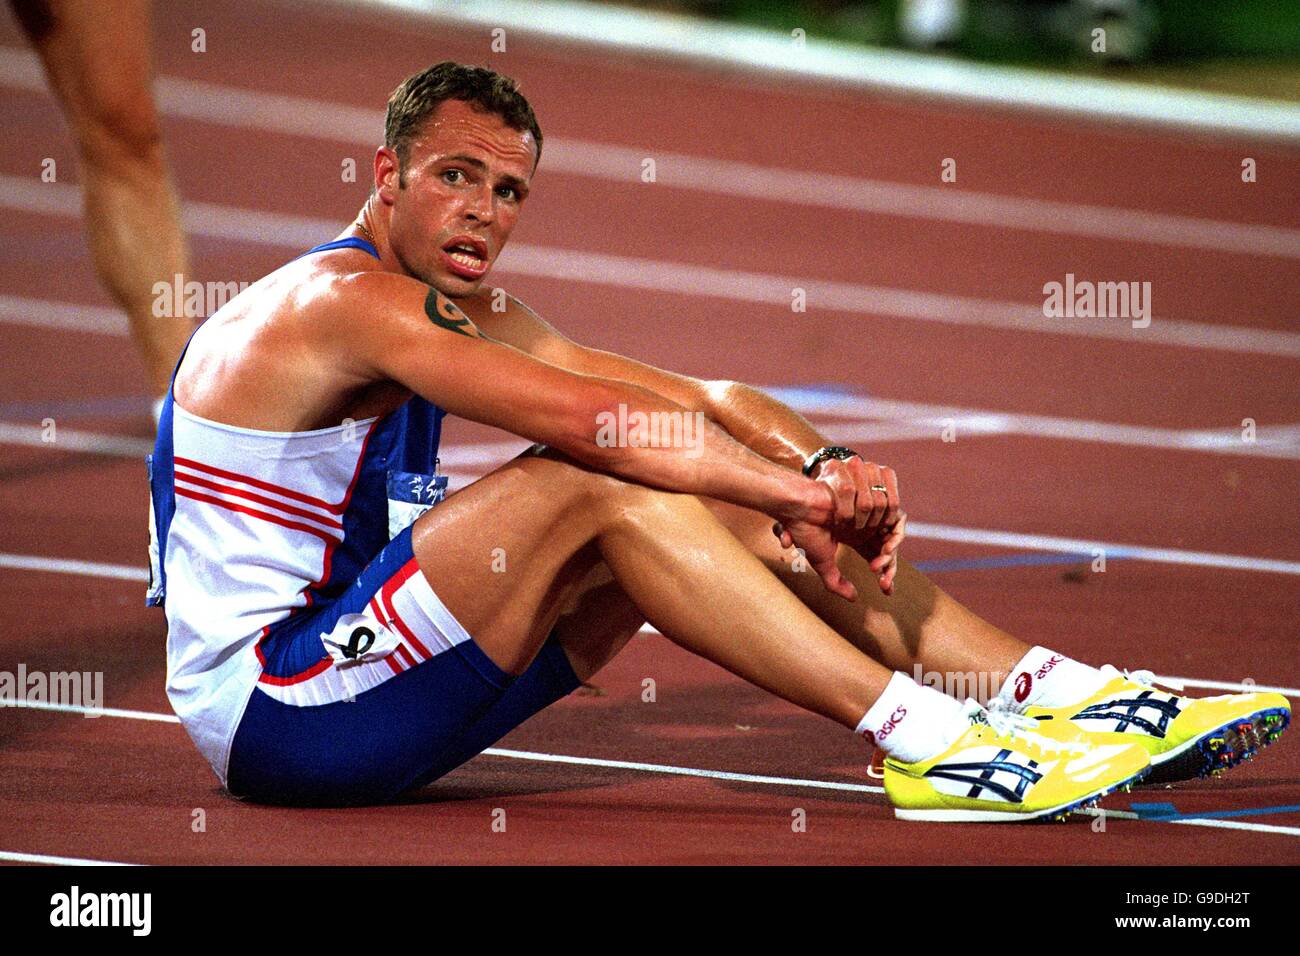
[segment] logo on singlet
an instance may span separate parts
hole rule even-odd
[[[342,652],[348,659],[355,659],[359,657],[371,648],[375,640],[375,633],[369,627],[361,626],[352,630],[348,643],[342,648]],[[364,645],[360,642],[364,641]]]

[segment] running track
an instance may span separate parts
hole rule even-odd
[[[199,279],[251,281],[348,221],[366,193],[339,173],[352,157],[364,179],[387,93],[401,77],[440,58],[482,62],[521,78],[548,134],[542,169],[501,271],[502,282],[574,338],[693,374],[781,387],[837,440],[852,441],[897,468],[917,531],[908,547],[961,600],[1015,633],[1080,656],[1194,679],[1297,688],[1297,399],[1300,153],[1295,147],[931,103],[624,57],[510,34],[507,53],[490,53],[487,32],[339,8],[254,1],[233,10],[182,0],[158,10],[158,57],[170,155],[185,201]],[[143,863],[772,863],[1294,863],[1300,860],[1300,751],[1291,739],[1227,778],[1112,798],[1104,833],[1081,818],[1060,827],[947,829],[894,821],[852,735],[755,690],[647,632],[596,679],[601,691],[565,700],[408,804],[355,811],[297,811],[244,806],[224,796],[181,729],[164,716],[162,617],[142,606],[146,505],[140,450],[150,434],[141,370],[92,276],[78,218],[71,140],[14,24],[0,20],[0,77],[8,142],[0,158],[0,200],[7,224],[0,288],[0,670],[102,670],[109,717],[8,709],[0,713],[0,860],[30,855]],[[1143,331],[1123,320],[1042,319],[1042,285],[1068,274],[1098,281],[1151,281],[1155,321]],[[447,458],[461,482],[503,460],[523,442],[463,422],[451,428]],[[1150,548],[1137,558],[1109,547],[1105,574],[1086,573],[1092,550],[1069,540]],[[1179,821],[1133,819],[1149,803],[1174,804]],[[940,160],[956,159],[958,183],[940,183]],[[58,161],[59,182],[38,182],[44,158]],[[1259,182],[1241,183],[1242,157],[1256,159]],[[189,52],[193,27],[207,30],[207,53]],[[40,422],[55,418],[60,440],[41,443]],[[807,312],[790,311],[793,287],[807,290]],[[1244,418],[1258,423],[1255,444],[1239,440]],[[641,702],[642,679],[656,680],[657,702]],[[645,158],[656,160],[656,183],[640,181]],[[807,832],[792,832],[794,810],[806,811]],[[494,809],[506,810],[506,832],[493,832]]]

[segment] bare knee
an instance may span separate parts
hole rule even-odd
[[[89,164],[102,170],[122,174],[133,172],[161,173],[163,166],[162,129],[154,102],[147,86],[128,81],[102,82],[92,80],[78,85],[76,100],[69,112],[83,158]]]
[[[671,497],[671,493],[662,492],[592,468],[562,453],[543,445],[535,445],[515,460],[514,464],[534,475],[545,487],[538,490],[553,500],[558,497],[564,502],[567,513],[595,523],[598,529],[612,522],[626,519],[652,507],[657,498]]]

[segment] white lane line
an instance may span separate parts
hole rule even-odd
[[[107,867],[130,866],[137,866],[138,864],[121,862],[25,853],[13,851],[0,851],[0,860],[11,862],[37,864],[69,866],[103,866]]]
[[[1290,258],[1300,257],[1300,230],[1277,226],[1213,220],[1201,217],[994,194],[947,187],[917,185],[692,156],[648,147],[631,147],[550,136],[546,140],[544,170],[554,173],[639,186],[644,158],[655,158],[657,185],[706,193],[863,213],[1128,242]],[[160,108],[165,114],[227,126],[373,146],[381,140],[383,111],[176,78],[162,77],[157,85]],[[45,81],[33,52],[0,46],[0,86],[46,93]]]
[[[795,45],[789,33],[672,14],[579,2],[536,3],[531,0],[477,0],[472,4],[430,4],[425,0],[328,0],[336,5],[388,10],[431,19],[513,31],[638,54],[717,64],[786,77],[845,84],[897,93],[1002,107],[1062,113],[1077,117],[1286,140],[1300,139],[1300,111],[1289,103],[1011,67],[971,63],[960,60],[812,38]]]
[[[913,521],[909,523],[909,535],[915,538],[1074,554],[1090,554],[1100,551],[1109,557],[1193,566],[1300,575],[1300,562],[1287,560],[1140,545]],[[523,443],[504,441],[450,447],[444,458],[445,470],[451,477],[470,481],[485,471],[502,463],[528,446]],[[16,555],[0,555],[0,566],[36,570],[53,570],[48,565],[53,559]],[[150,442],[138,439],[115,439],[123,443],[123,450],[111,453],[133,455],[142,454],[153,447]],[[18,427],[0,423],[0,443],[14,430],[18,430],[24,444],[43,445]],[[74,433],[88,450],[94,446],[92,433]],[[39,428],[30,425],[30,431],[40,432]],[[101,436],[108,440],[116,436]]]
[[[39,299],[13,295],[0,294],[0,322],[47,328],[58,328],[77,332],[121,336],[129,335],[129,325],[125,314],[115,308]]]
[[[0,443],[43,448],[54,451],[92,452],[120,457],[142,457],[153,451],[154,442],[148,439],[73,429],[56,425],[51,434],[55,440],[46,440],[47,430],[42,426],[0,421]],[[448,447],[440,459],[443,463],[452,462],[452,468],[467,468],[501,464],[527,449],[532,443],[521,439],[481,443],[467,443]]]
[[[1148,327],[1135,330],[1128,319],[1054,318],[1044,317],[1042,304],[996,301],[952,294],[917,291],[808,277],[749,272],[567,249],[518,245],[505,249],[496,267],[503,273],[749,303],[789,309],[793,290],[804,289],[807,309],[877,317],[883,316],[924,322],[1123,341],[1136,345],[1161,345],[1300,358],[1300,335],[1289,332],[1187,321],[1155,316]]]
[[[650,148],[637,149],[596,143],[553,143],[546,141],[545,164],[558,164],[565,173],[638,186],[645,158],[655,159],[655,185],[719,195],[887,216],[1105,240],[1285,258],[1300,258],[1300,230],[1257,224],[1236,223],[1182,215],[925,186],[703,158]]]
[[[912,424],[920,433],[917,437],[939,438],[944,428],[953,427],[956,436],[1019,435],[1152,448],[1300,460],[1300,434],[1294,424],[1277,425],[1263,424],[1256,427],[1253,441],[1245,441],[1241,427],[1226,427],[1221,430],[1164,428],[907,401],[795,387],[767,388],[771,396],[805,415],[830,416],[846,421],[828,421],[823,428],[848,438],[856,438],[863,422],[886,420]],[[870,438],[870,426],[866,428],[863,436]]]
[[[1187,566],[1294,575],[1300,573],[1300,561],[1150,546],[1037,534],[912,521],[908,528],[909,536],[916,538],[1058,553],[1088,555],[1099,553],[1113,559],[1138,560]],[[90,562],[63,562],[55,567],[60,560],[28,555],[0,554],[0,567],[27,570],[91,574],[95,576],[127,576],[118,565],[101,565]],[[460,463],[448,473],[458,478],[469,477],[471,464]],[[77,571],[78,566],[88,568],[120,569],[116,572]],[[482,460],[486,462],[495,457],[493,453],[485,453]],[[144,570],[136,569],[135,574],[144,574]]]
[[[1171,676],[1157,676],[1155,682],[1177,689],[1185,686],[1189,686],[1228,691],[1236,693],[1258,692],[1263,693],[1276,693],[1295,699],[1300,699],[1300,689],[1241,682],[1232,682]]]
[[[1211,818],[1205,819],[1181,819],[1162,821],[1157,819],[1153,822],[1164,822],[1175,824],[1223,829],[1231,829],[1265,833],[1272,833],[1295,836],[1300,836],[1300,827],[1250,823],[1232,820]]]
[[[148,583],[149,573],[148,568],[101,562],[51,558],[39,556],[8,553],[0,553],[0,568],[8,569],[126,580]]]
[[[1287,560],[1125,544],[1095,540],[983,529],[908,521],[907,533],[910,537],[961,543],[1072,554],[1091,555],[1099,551],[1109,558],[1149,561],[1160,563],[1295,575],[1300,573],[1300,561]]]
[[[493,756],[542,762],[620,769],[768,785],[853,792],[884,793],[884,788],[871,785],[728,772],[631,761],[583,757],[493,748],[488,748],[483,754]]]
[[[200,202],[184,202],[182,210],[182,221],[186,232],[196,236],[294,249],[302,251],[338,234],[342,229],[339,221],[276,213]],[[63,183],[44,183],[30,178],[0,174],[0,207],[80,220],[82,212],[79,186]],[[10,297],[21,304],[19,297]]]
[[[153,451],[154,443],[146,439],[78,430],[56,425],[51,432],[41,426],[0,421],[0,444],[10,444],[44,448],[53,451],[87,452],[124,457],[141,457]],[[51,435],[54,440],[47,440],[47,435]]]
[[[1089,555],[1100,552],[1109,558],[1146,561],[1196,567],[1210,567],[1234,570],[1295,575],[1300,573],[1300,562],[1277,559],[1143,546],[1093,540],[1031,534],[909,521],[908,534],[914,538],[1068,554]],[[148,569],[133,566],[0,552],[0,568],[112,578],[148,582]]]
[[[949,428],[955,437],[965,438],[1016,435],[1182,451],[1300,461],[1300,432],[1295,425],[1258,424],[1253,441],[1244,441],[1241,429],[1172,429],[858,396],[838,396],[796,388],[767,388],[769,394],[803,414],[817,419],[821,428],[839,441],[882,442],[940,440]],[[145,439],[59,428],[54,442],[46,441],[46,429],[25,423],[0,421],[0,443],[128,456],[142,456],[152,450],[152,443]],[[446,446],[443,464],[451,472],[498,465],[526,449],[529,443],[524,440]],[[46,303],[41,307],[58,309],[59,303]]]
[[[1227,829],[1247,830],[1252,832],[1273,833],[1300,836],[1300,827],[1250,823],[1213,818],[1203,819],[1162,819],[1158,817],[1144,817],[1135,812],[1097,808],[1075,811],[1092,817],[1111,818],[1126,820],[1145,820],[1156,822]]]
[[[181,724],[177,715],[116,708],[92,707],[43,701],[0,699],[0,711],[9,708],[64,713],[74,713],[93,719],[104,717],[112,717],[162,723]]]
[[[954,420],[922,419],[888,421],[830,422],[819,424],[820,428],[833,434],[834,439],[842,442],[875,443],[941,440],[945,428],[952,423],[956,434],[973,435],[981,422],[971,416]],[[998,429],[983,429],[979,434],[991,435],[1005,433]]]
[[[640,762],[576,756],[495,748],[488,748],[481,754],[504,758],[615,769],[621,769],[770,785],[837,790],[853,792],[885,793],[882,787],[844,782],[759,775]],[[0,701],[0,710],[6,707],[78,714],[88,717],[110,717],[180,724],[179,718],[174,715],[152,712],[33,701],[17,700],[13,701]]]
[[[1046,416],[899,402],[903,406],[946,408],[943,415],[902,416],[895,421],[892,413],[879,408],[870,414],[884,419],[821,420],[818,408],[788,404],[812,419],[836,441],[858,442],[941,441],[947,428],[963,439],[1019,435],[1068,441],[1086,441],[1104,444],[1260,458],[1300,460],[1300,438],[1290,435],[1290,428],[1274,429],[1265,424],[1257,429],[1255,442],[1244,442],[1238,428],[1220,432],[1186,431]],[[45,441],[45,428],[13,421],[0,421],[0,445],[23,445],[55,451],[78,451],[134,458],[142,457],[153,450],[153,442],[143,439],[60,427],[55,433],[56,441]],[[502,442],[481,447],[449,446],[442,458],[443,470],[461,477],[477,468],[476,477],[516,456],[527,447],[526,442]]]
[[[88,718],[111,717],[165,723],[180,724],[180,720],[176,715],[127,709],[95,707],[40,701],[0,699],[0,710],[7,708],[78,714]]]
[[[701,778],[761,785],[844,792],[885,794],[882,787],[844,782],[750,774],[632,761],[585,757],[488,747],[481,755],[535,762],[562,764]],[[19,701],[7,705],[98,716],[108,716],[179,723],[175,716],[141,711],[93,708],[71,705],[35,705]],[[1235,829],[1294,835],[1300,835],[1300,828],[1212,819],[1202,820],[1162,821],[1157,818],[1149,822],[1191,823],[1214,828]],[[1140,819],[1137,814],[1126,811],[1107,811],[1111,815],[1127,819]]]
[[[494,268],[503,274],[751,303],[788,310],[794,289],[804,289],[808,309],[956,325],[1122,341],[1137,345],[1159,345],[1300,358],[1300,333],[1189,321],[1153,316],[1148,327],[1135,329],[1129,319],[1051,318],[1044,316],[1041,304],[1016,303],[804,277],[757,273],[559,248],[516,244],[507,248]],[[303,250],[340,231],[340,222],[249,210],[207,203],[186,203],[181,213],[186,228],[192,235]],[[0,207],[73,217],[81,215],[77,187],[0,174]]]

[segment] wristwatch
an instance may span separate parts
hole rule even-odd
[[[825,446],[807,457],[802,467],[803,476],[811,477],[813,470],[822,462],[829,459],[845,460],[852,457],[860,457],[856,451],[842,446]]]

